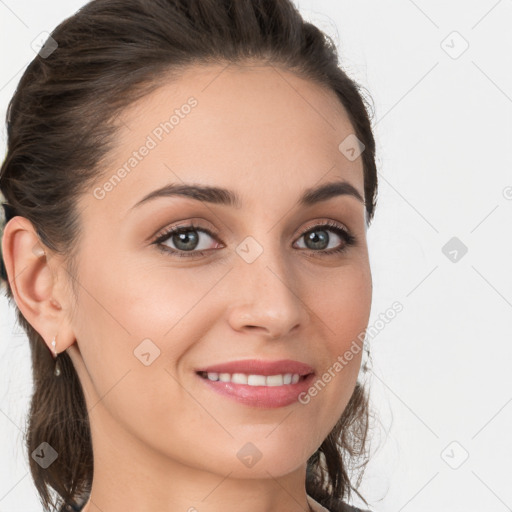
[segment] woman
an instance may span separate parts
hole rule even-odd
[[[338,66],[336,48],[315,26],[305,22],[289,0],[93,0],[57,27],[23,75],[8,110],[8,152],[1,169],[0,187],[5,199],[6,223],[2,240],[7,296],[15,303],[18,319],[29,337],[33,360],[34,388],[27,435],[27,448],[32,476],[44,507],[95,512],[168,510],[321,511],[359,510],[346,505],[352,491],[349,470],[364,456],[369,414],[368,398],[358,378],[373,289],[365,234],[374,214],[377,192],[375,145],[365,102],[354,83]]]

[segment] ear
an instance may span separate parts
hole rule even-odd
[[[53,354],[52,341],[56,335],[56,352],[60,353],[76,341],[70,322],[70,315],[73,298],[65,285],[68,274],[61,258],[54,254],[42,244],[31,222],[24,217],[15,216],[5,225],[2,241],[2,252],[7,275],[14,299],[23,316],[41,336]]]

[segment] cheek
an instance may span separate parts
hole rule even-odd
[[[363,344],[371,310],[372,292],[371,276],[368,267],[357,269],[347,267],[335,277],[324,281],[325,285],[311,293],[309,299],[316,321],[314,327],[316,338],[324,341],[321,360],[322,364],[317,379],[313,382],[306,395],[301,398],[303,404],[310,409],[310,414],[319,418],[319,423],[325,425],[326,429],[320,433],[319,438],[328,433],[342,414],[353,392],[359,371],[363,352]]]
[[[350,344],[352,340],[362,339],[370,317],[372,297],[372,287],[371,276],[368,266],[342,268],[338,274],[334,274],[328,279],[324,279],[321,287],[311,287],[310,306],[318,317],[320,322],[324,325],[323,330],[331,355],[338,355],[340,350],[344,351],[346,346]]]
[[[92,265],[81,272],[80,282],[91,283],[80,294],[78,307],[79,317],[77,328],[77,338],[87,342],[79,344],[82,354],[98,393],[104,393],[127,372],[150,368],[162,371],[166,366],[172,371],[181,358],[197,340],[201,339],[211,326],[208,312],[212,305],[208,293],[220,280],[226,270],[219,269],[208,272],[195,271],[188,269],[173,269],[161,264],[152,268],[147,265],[142,269],[139,262],[121,258],[114,265]]]
[[[173,378],[177,363],[211,326],[207,318],[207,293],[218,280],[213,276],[193,280],[191,285],[190,271],[157,268],[138,273],[119,262],[115,268],[104,265],[98,267],[99,272],[82,273],[81,282],[92,283],[79,296],[76,335],[87,371],[85,387],[92,393],[89,408],[100,401],[100,407],[92,407],[92,414],[100,415],[102,408],[134,434],[139,435],[147,431],[146,441],[150,443],[152,439],[165,439],[175,420],[176,405],[188,404],[196,416],[199,408]]]

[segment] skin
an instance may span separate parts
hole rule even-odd
[[[30,221],[18,216],[6,225],[3,243],[6,264],[18,307],[49,345],[57,333],[57,352],[67,350],[82,382],[89,412],[94,452],[94,481],[86,512],[169,510],[209,512],[243,510],[247,512],[308,510],[305,486],[306,460],[315,452],[342,414],[354,389],[361,362],[362,349],[309,403],[269,409],[246,406],[211,391],[193,372],[199,366],[241,359],[294,359],[311,364],[320,377],[368,326],[373,292],[366,237],[365,206],[354,197],[344,194],[307,208],[294,205],[304,189],[344,178],[364,196],[362,159],[348,160],[337,147],[353,130],[345,111],[333,92],[273,66],[212,65],[189,68],[177,81],[167,83],[126,110],[108,172],[95,184],[101,186],[143,143],[154,128],[193,95],[199,103],[102,201],[93,196],[93,188],[78,201],[83,223],[78,260],[78,296],[73,296],[63,260],[40,244]],[[158,198],[130,211],[131,207],[148,193],[171,182],[184,181],[226,187],[238,193],[243,201],[240,209],[178,197]],[[182,258],[160,252],[152,242],[165,228],[187,224],[189,220],[218,233],[218,240],[198,230],[205,256]],[[342,225],[358,239],[342,254],[322,255],[306,244],[306,230],[329,219]],[[234,249],[250,234],[261,246],[264,252],[249,265]],[[133,353],[146,337],[157,346],[161,354],[147,367]],[[235,455],[249,441],[263,454],[256,464],[247,468]],[[346,243],[329,230],[329,250]],[[46,250],[47,257],[34,255],[33,246]],[[177,251],[176,239],[163,242]]]

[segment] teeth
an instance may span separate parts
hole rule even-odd
[[[265,376],[261,375],[249,375],[241,373],[233,373],[235,374],[212,372],[207,372],[206,377],[210,380],[215,381],[230,382],[238,384],[245,384],[255,386],[277,386],[293,384],[297,383],[300,379],[300,374],[290,374],[292,373]]]
[[[231,376],[231,382],[239,384],[247,384],[248,380],[248,376],[244,374],[240,373],[236,373]]]

